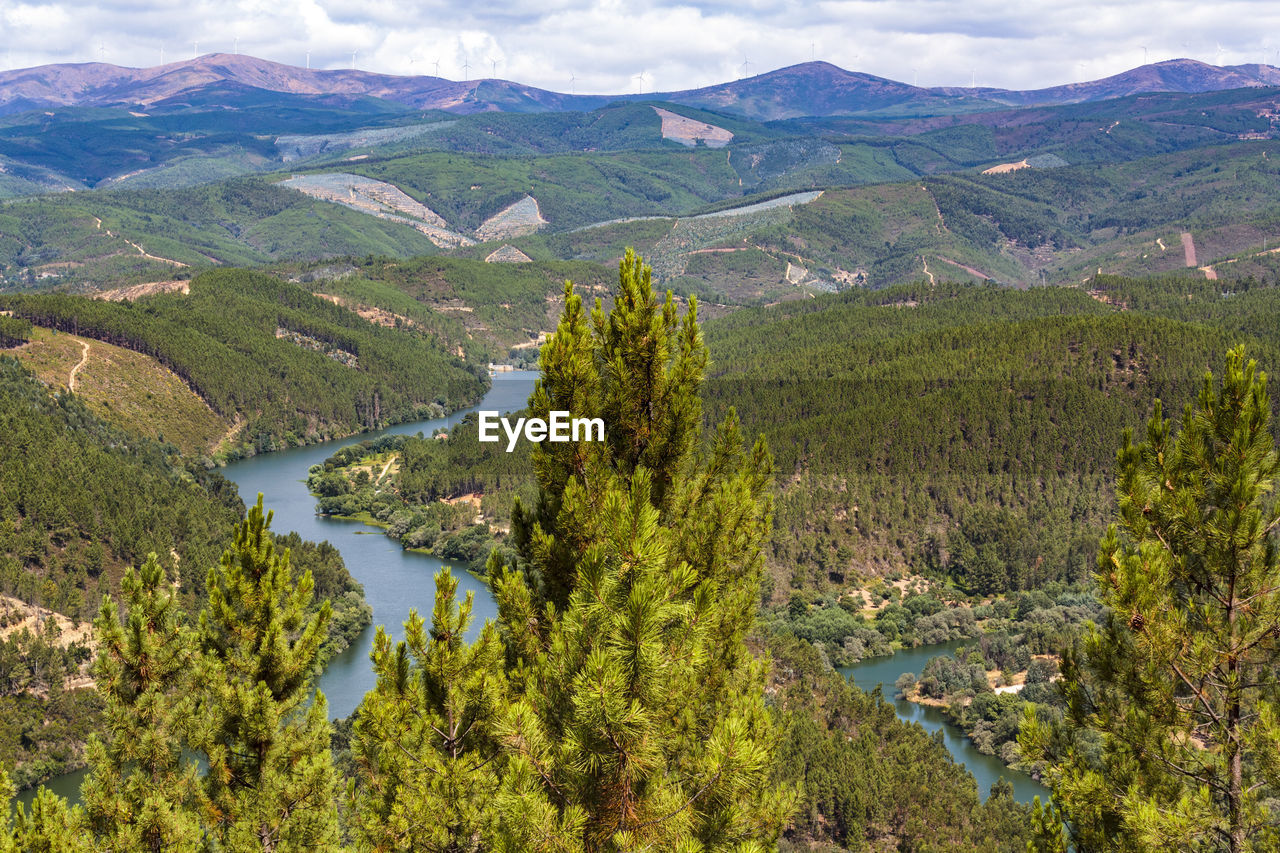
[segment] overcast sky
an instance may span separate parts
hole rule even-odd
[[[454,79],[496,76],[555,90],[600,93],[636,91],[642,71],[644,91],[692,88],[818,58],[848,68],[921,85],[979,85],[1032,88],[1106,76],[1151,61],[1186,56],[1224,65],[1265,61],[1280,66],[1280,3],[1263,0],[1206,3],[1183,0],[1146,4],[1062,2],[1044,5],[975,0],[825,0],[798,3],[743,0],[682,3],[653,0],[539,0],[535,2],[486,2],[482,0],[209,0],[26,3],[0,0],[0,62],[5,68],[97,60],[132,66],[149,66],[206,53],[235,51],[302,66],[329,68],[356,67],[392,74],[435,74]]]

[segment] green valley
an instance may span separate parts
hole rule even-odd
[[[0,825],[0,850],[304,850],[757,853],[1009,850],[1258,853],[1280,845],[1279,565],[1275,406],[1262,371],[1280,363],[1280,68],[1164,60],[1103,79],[1040,89],[911,85],[819,61],[816,41],[809,62],[679,91],[637,74],[625,96],[564,94],[497,78],[501,53],[460,80],[359,70],[292,66],[237,54],[212,54],[148,69],[88,62],[0,72],[0,796],[26,788]],[[603,440],[479,442],[478,411],[601,419]],[[423,68],[430,42],[383,51]]]

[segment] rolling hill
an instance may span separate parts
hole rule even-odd
[[[397,76],[354,70],[312,70],[242,55],[212,54],[142,70],[101,63],[61,64],[0,72],[0,114],[78,106],[131,106],[145,109],[194,97],[222,87],[327,97],[350,102],[369,97],[418,110],[439,110],[461,114],[485,111],[526,112],[592,110],[617,101],[658,99],[763,120],[793,117],[867,114],[897,111],[923,115],[989,108],[999,104],[1057,104],[1109,98],[1141,92],[1198,92],[1280,84],[1280,70],[1268,65],[1217,67],[1184,58],[1147,65],[1098,81],[1031,90],[947,87],[922,88],[816,61],[804,63],[713,86],[652,94],[580,95],[552,92],[498,78],[456,81],[426,76]]]
[[[188,292],[161,293],[130,302],[113,302],[60,294],[29,294],[1,298],[4,309],[37,325],[132,350],[151,357],[181,379],[222,419],[245,427],[229,434],[256,451],[311,442],[459,408],[478,399],[485,385],[485,361],[475,348],[469,364],[464,348],[452,349],[432,327],[386,327],[315,295],[298,285],[244,270],[214,270],[193,279]]]

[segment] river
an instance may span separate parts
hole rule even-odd
[[[365,524],[315,515],[316,500],[304,485],[311,465],[319,464],[343,446],[387,434],[430,434],[439,427],[452,427],[468,413],[480,409],[511,412],[525,407],[537,374],[533,371],[495,372],[491,389],[477,406],[437,419],[408,423],[344,439],[254,456],[228,465],[221,472],[236,484],[246,504],[252,504],[261,491],[265,508],[273,513],[271,528],[278,533],[297,531],[302,538],[318,542],[326,539],[340,550],[350,572],[364,587],[365,596],[373,611],[373,621],[342,654],[330,661],[318,683],[328,702],[330,718],[349,716],[376,682],[369,658],[376,626],[382,624],[395,639],[403,636],[402,625],[413,607],[429,620],[435,597],[434,573],[445,563],[431,556],[403,551],[400,544]],[[475,591],[472,632],[473,636],[485,619],[496,618],[496,606],[484,583],[469,572],[458,570],[459,594]],[[59,795],[78,802],[84,769],[52,778],[43,784]],[[37,789],[20,791],[15,799],[29,807]]]
[[[316,500],[304,486],[310,466],[321,463],[342,446],[387,434],[431,434],[436,428],[453,426],[467,413],[481,408],[506,412],[524,408],[537,374],[531,370],[494,373],[491,389],[477,406],[437,419],[409,423],[342,440],[255,456],[228,465],[222,473],[236,484],[243,499],[250,505],[261,491],[265,507],[273,513],[272,529],[281,533],[296,531],[306,540],[327,540],[340,550],[352,575],[362,584],[373,613],[373,622],[344,652],[330,662],[318,683],[328,701],[330,718],[349,716],[376,681],[368,658],[377,625],[383,625],[394,638],[402,637],[402,624],[413,607],[429,619],[435,596],[434,574],[444,563],[434,557],[406,551],[379,530],[360,523],[315,515]],[[975,775],[982,798],[1001,774],[1012,782],[1017,800],[1028,803],[1035,794],[1047,799],[1047,791],[1028,776],[1006,768],[994,757],[982,755],[934,709],[895,700],[898,715],[911,722],[918,722],[929,731],[943,730],[947,749]],[[954,649],[955,643],[901,651],[893,656],[871,659],[841,671],[866,691],[883,682],[889,696],[899,674],[908,671],[920,674],[928,658]],[[459,593],[475,592],[472,636],[486,619],[496,618],[496,606],[483,581],[466,571],[454,571],[459,580]],[[55,792],[77,802],[83,770],[58,776],[44,784]],[[19,792],[17,800],[29,805],[34,789]]]
[[[853,666],[840,668],[840,672],[867,693],[881,685],[886,699],[892,703],[899,717],[908,722],[920,724],[930,734],[941,730],[945,745],[956,761],[963,764],[976,779],[980,797],[985,801],[993,784],[1002,776],[1012,784],[1017,802],[1029,803],[1038,795],[1043,803],[1049,800],[1049,791],[1029,775],[1007,767],[996,757],[983,754],[955,727],[948,722],[940,709],[914,703],[895,697],[894,683],[902,673],[909,672],[919,676],[928,660],[939,655],[950,655],[958,645],[973,644],[974,640],[959,640],[901,650],[892,655],[867,659]]]

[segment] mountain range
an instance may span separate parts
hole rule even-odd
[[[141,70],[102,63],[58,64],[0,72],[0,114],[71,107],[129,106],[142,110],[183,106],[189,99],[228,89],[249,89],[334,99],[337,104],[371,97],[409,108],[464,114],[487,111],[528,112],[588,111],[621,101],[658,100],[764,121],[808,116],[933,115],[1027,106],[1046,106],[1095,101],[1142,93],[1165,92],[1192,93],[1280,85],[1280,68],[1260,64],[1220,67],[1189,59],[1177,59],[1146,65],[1103,79],[1032,90],[950,87],[919,87],[817,61],[790,66],[740,80],[694,89],[643,94],[585,95],[558,93],[502,79],[455,81],[433,76],[396,76],[356,70],[310,70],[244,55],[212,54]]]

